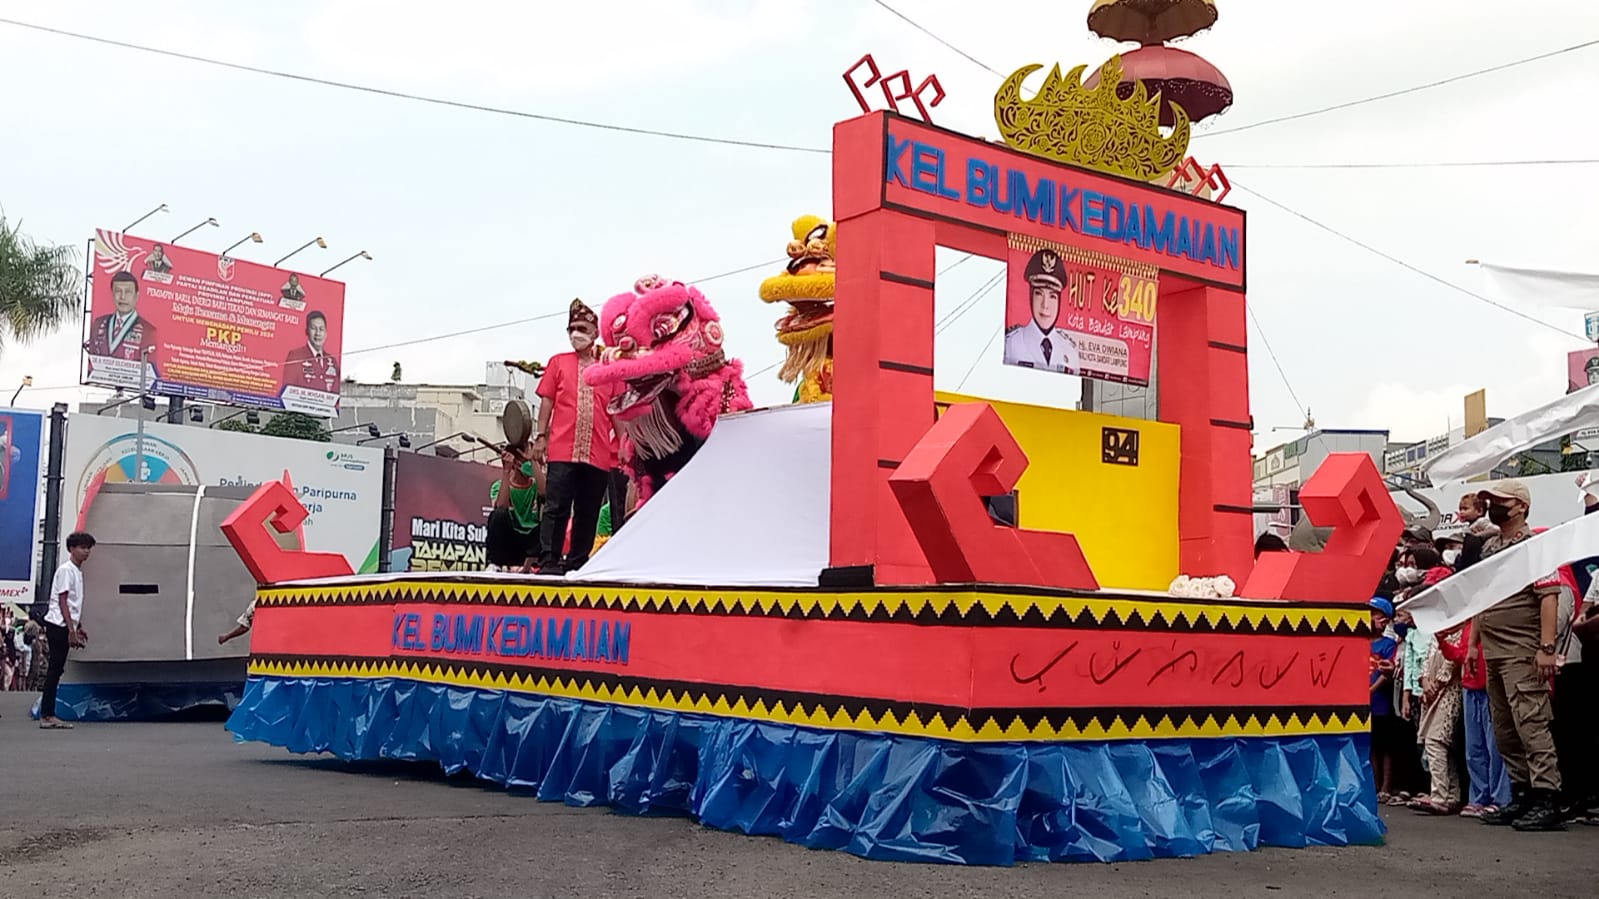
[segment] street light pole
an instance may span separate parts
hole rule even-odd
[[[153,215],[159,212],[167,212],[168,208],[167,204],[163,203],[156,207],[126,226],[121,230],[125,233]]]
[[[244,243],[251,240],[255,243],[262,243],[264,239],[259,232],[252,232],[231,245],[220,254],[224,258],[228,257],[232,250]]]
[[[14,406],[18,397],[23,389],[32,386],[33,380],[31,375],[25,375],[22,379],[17,389],[14,393],[10,401],[9,405]]]
[[[140,355],[140,376],[138,420],[136,434],[136,469],[134,479],[136,483],[144,483],[145,453],[145,419],[143,403],[147,388],[147,358],[153,351],[155,347],[144,347]]]
[[[369,260],[374,259],[368,251],[362,250],[357,253],[341,261],[328,269],[321,272],[319,276],[324,277],[336,269],[358,258],[363,258]]]
[[[274,267],[280,266],[283,262],[314,244],[323,249],[327,249],[327,244],[323,237],[318,236],[307,242],[273,263]]]
[[[197,230],[206,226],[218,227],[219,223],[213,216],[188,229],[170,240],[169,243],[176,245],[178,241]]]

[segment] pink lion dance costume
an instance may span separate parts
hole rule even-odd
[[[669,282],[655,274],[637,280],[632,291],[608,299],[600,317],[601,335],[608,347],[597,364],[590,366],[583,377],[592,387],[620,383],[621,391],[608,406],[612,419],[625,438],[624,455],[643,502],[686,465],[710,433],[720,414],[751,409],[740,360],[728,359],[722,347],[723,333],[718,315],[699,290],[680,282]]]

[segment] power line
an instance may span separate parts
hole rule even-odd
[[[1254,164],[1224,163],[1223,168],[1230,169],[1263,170],[1271,169],[1294,170],[1323,169],[1415,169],[1493,167],[1573,166],[1599,164],[1599,159],[1543,159],[1535,160],[1444,161],[1400,163],[1315,163],[1293,164]]]
[[[967,253],[958,260],[946,267],[942,270],[937,272],[937,276],[943,276],[963,264],[970,261],[975,258],[975,254]]]
[[[424,95],[255,66],[0,17],[0,24],[62,37],[292,81],[453,108],[571,126],[692,142],[829,156],[831,149],[643,128],[550,115]],[[1425,90],[1535,62],[1599,45],[1599,40],[1593,40],[1530,57],[1412,87],[1226,129],[1196,133],[1195,138],[1221,136],[1279,123],[1302,119]],[[1238,165],[1234,168],[1378,168],[1592,164],[1595,160],[1537,160],[1477,163],[1306,165],[1254,166]],[[878,6],[990,73],[1002,74],[944,39],[881,0],[873,0]]]
[[[1265,126],[1303,119],[1370,103],[1415,93],[1574,52],[1599,45],[1599,38],[1536,55],[1422,84],[1302,112],[1267,119],[1232,128],[1195,133],[1193,138],[1212,137],[1238,133]]]
[[[435,335],[388,344],[347,351],[342,355],[346,357],[360,354],[447,339],[545,320],[569,314],[566,310],[561,310],[494,324],[471,328],[439,335]],[[701,284],[727,277],[773,266],[783,260],[770,260],[752,265],[719,273],[686,283]]]
[[[1193,138],[1212,137],[1237,133],[1284,122],[1294,121],[1427,90],[1575,52],[1599,45],[1599,38],[1532,56],[1414,86],[1292,114],[1263,120],[1231,128],[1193,133]],[[919,31],[976,65],[997,76],[1003,74],[947,41],[881,0],[873,0],[876,4]]]
[[[107,38],[0,17],[0,24],[151,54],[277,78],[435,105],[565,125],[693,142],[813,154],[830,155],[831,149],[717,137],[612,124],[530,112],[423,95],[248,65],[219,59]]]
[[[1233,181],[1233,186],[1250,194],[1273,206],[1349,243],[1390,262],[1436,283],[1567,337],[1575,337],[1587,343],[1586,337],[1574,334],[1522,311],[1455,284],[1321,222],[1266,196],[1258,191]]]
[[[1003,330],[1003,322],[996,328],[972,362],[962,379],[957,385],[955,392],[959,393],[974,372],[977,366],[995,340]]]
[[[1251,305],[1246,302],[1245,306],[1250,319],[1254,324],[1261,341],[1296,407],[1308,420],[1309,416],[1309,409],[1300,400],[1293,388],[1258,319],[1255,314]]]
[[[1002,269],[979,287],[935,324],[935,336],[942,333],[954,324],[981,301],[1003,278],[1006,273],[1006,269]]]
[[[942,276],[976,257],[976,254],[969,253],[937,272],[937,276]],[[780,359],[746,376],[750,380],[779,367],[785,359]]]
[[[997,76],[1004,77],[1002,73],[987,65],[926,28],[881,0],[873,0],[877,5],[930,38],[976,65]]]

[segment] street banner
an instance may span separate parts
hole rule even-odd
[[[40,413],[3,407],[0,411],[0,601],[23,604],[32,602],[37,569],[39,524],[38,505],[43,457],[44,418]]]
[[[1591,557],[1594,546],[1599,545],[1599,516],[1585,515],[1550,529],[1479,562],[1429,588],[1417,593],[1401,604],[1403,608],[1412,612],[1415,626],[1424,633],[1431,634],[1447,630],[1498,604],[1529,585],[1557,583],[1554,573],[1561,567]]]
[[[150,393],[233,405],[297,411],[325,418],[336,414],[339,393],[345,284],[338,282],[101,229],[94,240],[89,330],[85,338],[86,384],[137,389],[143,382]]]
[[[1495,425],[1427,460],[1422,468],[1432,484],[1438,486],[1454,480],[1463,480],[1489,473],[1516,454],[1549,440],[1579,433],[1599,425],[1599,387],[1586,386]]]
[[[303,526],[305,550],[342,553],[358,574],[378,571],[383,452],[378,448],[273,437],[199,427],[150,422],[145,427],[143,454],[144,481],[154,483],[238,487],[255,487],[266,481],[288,478],[296,495],[311,514]],[[135,421],[75,413],[68,420],[62,517],[64,531],[86,519],[86,511],[102,484],[134,482],[140,452]]]
[[[1586,387],[1599,383],[1599,347],[1568,352],[1568,382],[1566,393],[1571,393]]]
[[[490,506],[490,489],[501,474],[498,466],[416,453],[400,453],[395,473],[394,520],[390,560],[390,571],[482,571],[487,568],[486,527]]]
[[[1010,236],[1006,284],[1006,309],[1003,359],[1005,364],[1147,387],[1150,379],[1159,275],[1156,267],[1102,253],[1061,246],[1014,234]]]

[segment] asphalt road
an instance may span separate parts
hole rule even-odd
[[[1113,865],[1026,865],[1005,869],[878,863],[699,827],[686,819],[632,817],[541,802],[466,778],[447,778],[429,766],[385,763],[349,765],[324,757],[297,757],[269,746],[235,744],[219,723],[81,724],[74,731],[42,731],[24,716],[33,696],[0,695],[0,897],[280,897],[297,896],[554,897],[917,897],[1099,897],[1430,896],[1599,896],[1599,827],[1532,836],[1473,822],[1391,813],[1389,845],[1335,850],[1281,850]]]

